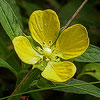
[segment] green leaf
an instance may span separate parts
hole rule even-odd
[[[18,19],[19,22],[21,26],[22,29],[23,27],[22,22],[22,18],[19,6],[17,5],[16,0],[6,0],[10,5],[12,8],[15,14]],[[17,12],[17,13],[16,14],[16,12]]]
[[[14,12],[11,7],[6,0],[0,0],[0,21],[8,36],[9,36],[11,40],[15,37],[23,34],[22,30],[21,29],[17,18]]]
[[[46,88],[56,86],[52,83],[54,82],[49,81],[42,77],[41,76],[37,83],[37,86],[40,88]]]
[[[0,58],[0,67],[3,67],[9,69],[16,77],[18,74],[15,69],[10,66],[7,62]]]
[[[30,91],[22,92],[23,93],[13,94],[13,95],[1,98],[0,99],[1,100],[5,100],[5,99],[17,96],[29,93],[37,92],[41,91],[48,90],[52,89],[55,90],[59,88],[60,91],[60,88],[65,88],[77,86],[85,86],[83,85],[87,86],[92,86],[92,90],[93,88],[94,87],[94,94],[95,92],[94,97],[95,95],[100,98],[100,89],[92,85],[90,84],[96,84],[100,83],[100,81],[94,82],[90,82],[88,83],[81,81],[81,83],[77,84],[66,84],[58,86],[54,85],[52,86],[54,87],[48,87],[44,88],[36,89]],[[91,90],[91,96],[93,92]],[[86,90],[82,88],[82,89],[86,91]],[[80,81],[78,80],[77,79],[78,82],[77,83]],[[16,100],[15,98],[14,100]],[[35,74],[34,73],[34,75],[35,75]],[[70,79],[70,81],[71,81],[71,80]],[[63,83],[62,82],[62,84],[63,84]],[[91,87],[89,87],[89,88],[90,88]],[[70,90],[69,89],[69,91],[70,91]],[[87,89],[87,91],[88,91],[88,90]],[[18,98],[17,97],[17,99],[18,99]]]
[[[93,85],[81,85],[79,86],[73,86],[59,89],[56,89],[56,90],[65,92],[70,93],[68,92],[72,93],[83,94],[87,94],[92,95],[96,97],[99,97],[100,99],[100,89]],[[84,83],[82,84],[86,83],[86,82],[79,80],[73,79],[75,80],[71,80],[67,82],[63,83],[57,83],[54,85],[59,86],[69,84],[73,85],[74,84],[80,84]]]
[[[80,62],[100,62],[100,48],[90,44],[89,48],[88,48],[84,54],[74,59],[75,61]]]
[[[85,94],[94,95],[92,96],[99,97],[100,99],[100,89],[93,85],[89,84],[88,85],[85,83],[88,83],[80,80],[72,79],[66,82],[62,83],[56,83],[45,80],[47,79],[41,78],[40,79],[38,82],[38,87],[41,88],[46,88],[51,87],[51,90],[53,86],[54,87],[59,87],[57,89],[53,89],[54,90],[61,91],[69,93]],[[66,86],[62,88],[60,86]],[[71,86],[68,86],[69,85]]]
[[[82,70],[82,72],[76,77],[78,78],[82,77],[84,75],[90,75],[98,80],[100,80],[100,63],[89,63],[91,64],[87,64]]]

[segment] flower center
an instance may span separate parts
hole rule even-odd
[[[49,56],[51,55],[52,51],[50,48],[44,48],[44,55]]]

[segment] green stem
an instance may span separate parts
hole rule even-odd
[[[34,71],[31,69],[23,79],[17,87],[13,92],[11,95],[11,96],[17,93],[20,93],[25,91],[33,81],[34,80],[36,79],[36,76],[40,74],[40,70],[36,69]],[[13,100],[19,100],[19,99],[21,95],[18,96],[13,98]],[[12,98],[7,99],[10,100],[12,100]]]
[[[24,94],[36,92],[41,91],[53,89],[62,88],[75,86],[88,85],[92,84],[96,84],[100,83],[100,81],[95,82],[85,83],[79,84],[75,84],[62,86],[50,87],[38,89],[29,91],[23,93],[19,93],[11,96],[3,97],[5,98],[0,98],[0,100],[2,100],[13,97]]]

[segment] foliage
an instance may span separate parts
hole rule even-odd
[[[15,37],[25,35],[23,36],[29,35],[28,24],[28,20],[31,13],[36,10],[41,9],[45,9],[49,8],[55,10],[57,13],[61,22],[61,26],[64,26],[66,23],[71,17],[80,5],[83,2],[80,0],[33,0],[0,0],[0,24],[1,22],[0,29],[0,81],[1,86],[0,95],[0,100],[6,99],[7,98],[2,98],[11,95],[12,90],[8,88],[12,85],[13,85],[13,91],[15,89],[14,88],[18,88],[17,95],[15,96],[11,96],[14,100],[19,100],[20,96],[24,95],[28,95],[32,100],[49,100],[57,98],[59,100],[64,100],[68,99],[73,100],[73,96],[75,96],[75,100],[77,99],[88,100],[90,94],[91,95],[93,96],[90,96],[92,100],[98,100],[99,97],[100,99],[100,86],[98,85],[93,85],[97,83],[99,83],[100,84],[100,73],[99,69],[100,65],[100,34],[100,24],[99,26],[100,20],[100,1],[98,0],[92,1],[92,0],[87,3],[77,16],[72,22],[71,25],[79,23],[85,25],[89,33],[90,43],[91,43],[85,53],[78,57],[69,61],[72,61],[76,63],[76,66],[79,62],[81,64],[80,68],[74,77],[74,78],[69,80],[69,81],[61,83],[51,82],[41,77],[40,73],[41,71],[37,69],[25,76],[29,71],[32,67],[31,65],[28,65],[20,61],[15,52],[13,46],[11,42],[14,38]],[[37,45],[35,41],[31,39],[29,40],[35,45]],[[23,85],[21,86],[23,87],[19,87],[19,84]],[[46,91],[46,92],[43,90],[52,90],[50,91]],[[60,95],[54,95],[57,94],[60,93]],[[78,80],[81,78],[83,80]],[[4,94],[7,92],[9,94]],[[22,79],[25,77],[25,80]],[[29,38],[31,37],[26,36]],[[8,91],[5,90],[8,89]],[[96,81],[98,82],[93,82]],[[43,92],[38,92],[41,91]]]

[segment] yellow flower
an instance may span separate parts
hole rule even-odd
[[[29,28],[32,36],[34,40],[40,44],[42,48],[42,54],[40,54],[33,49],[31,44],[29,40],[24,36],[19,36],[14,38],[13,41],[14,48],[20,59],[24,62],[28,64],[35,64],[39,61],[45,60],[46,63],[47,61],[47,66],[46,66],[41,74],[42,76],[48,80],[56,82],[64,82],[73,77],[76,71],[76,67],[75,66],[72,62],[68,61],[62,61],[62,63],[59,59],[61,58],[65,60],[66,60],[77,57],[81,55],[85,52],[89,45],[89,42],[88,33],[86,29],[83,25],[79,24],[76,24],[68,28],[62,32],[60,36],[59,35],[60,27],[60,23],[57,14],[52,10],[48,9],[43,11],[42,10],[38,10],[32,13],[29,20]],[[55,42],[56,40],[56,44]]]

